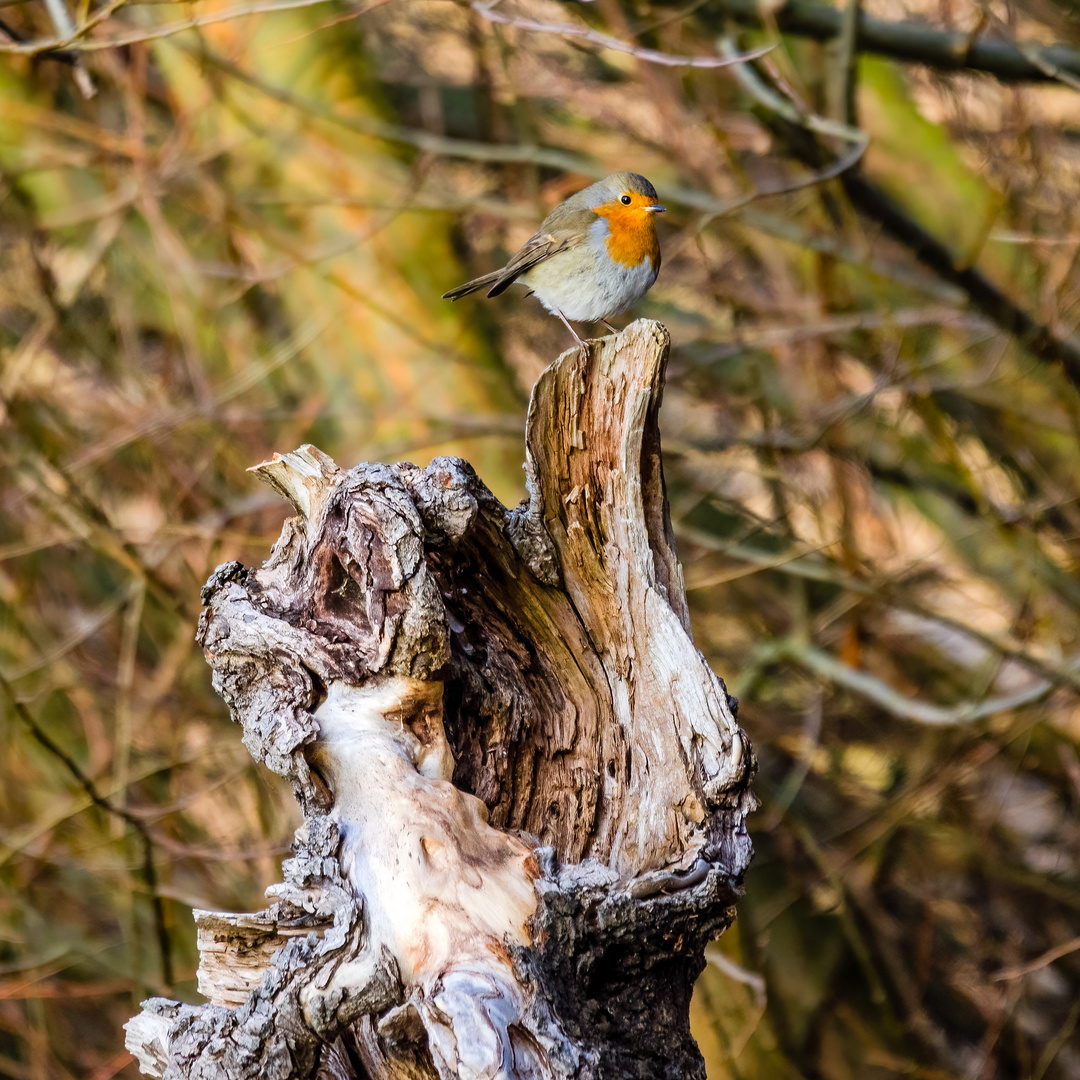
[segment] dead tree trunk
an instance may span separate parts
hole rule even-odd
[[[705,945],[729,924],[751,848],[745,828],[753,756],[724,687],[692,644],[682,574],[670,532],[657,425],[668,347],[668,334],[659,324],[639,321],[622,333],[566,353],[542,375],[533,392],[527,431],[528,502],[506,511],[463,460],[439,458],[428,466],[363,464],[347,472],[310,446],[255,467],[296,508],[264,567],[220,566],[205,587],[199,640],[251,754],[291,781],[306,817],[270,909],[250,916],[197,912],[203,1006],[152,999],[128,1026],[128,1044],[150,1076],[223,1079],[327,1077],[553,1080],[564,1078],[703,1078],[703,1065],[688,1028],[689,999]]]

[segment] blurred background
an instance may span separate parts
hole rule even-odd
[[[1080,577],[1080,200],[1080,9],[1075,0],[869,0],[834,6],[813,0],[598,0],[594,3],[439,0],[0,1],[0,957],[0,1076],[24,1079],[136,1077],[120,1026],[153,993],[196,1000],[193,908],[258,910],[299,820],[288,790],[249,761],[194,642],[200,585],[222,560],[262,561],[287,511],[245,468],[309,440],[342,463],[463,455],[507,504],[523,496],[523,424],[531,382],[569,343],[563,326],[522,295],[444,303],[445,289],[501,264],[559,199],[617,168],[648,175],[664,200],[662,275],[636,313],[664,321],[674,339],[662,425],[669,492],[699,645],[736,695],[759,757],[753,860],[734,928],[711,948],[692,1016],[711,1080],[1080,1078]],[[720,68],[719,57],[772,44],[755,64]]]

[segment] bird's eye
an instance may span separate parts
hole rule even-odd
[[[621,198],[621,202],[625,205],[629,205],[633,201],[629,195],[624,194]]]

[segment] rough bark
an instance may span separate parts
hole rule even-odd
[[[128,1026],[128,1043],[148,1075],[171,1077],[567,1078],[704,1076],[688,1025],[689,998],[705,945],[728,925],[751,849],[745,828],[753,756],[723,685],[693,646],[681,571],[670,532],[657,425],[668,346],[663,327],[639,321],[622,333],[565,354],[541,376],[532,394],[527,433],[528,502],[505,510],[464,461],[442,457],[425,468],[364,464],[346,472],[310,446],[255,467],[296,509],[262,569],[222,565],[206,585],[198,638],[252,755],[291,781],[306,818],[269,910],[253,915],[198,914],[201,989],[211,1004],[191,1007],[155,998]]]

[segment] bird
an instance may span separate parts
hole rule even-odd
[[[660,268],[661,256],[654,215],[665,211],[651,182],[638,173],[626,171],[614,173],[567,198],[550,212],[538,230],[502,268],[462,284],[442,296],[452,301],[488,287],[487,297],[496,297],[516,281],[525,284],[549,312],[560,318],[581,348],[584,343],[570,322],[605,322],[637,302],[653,286]]]

